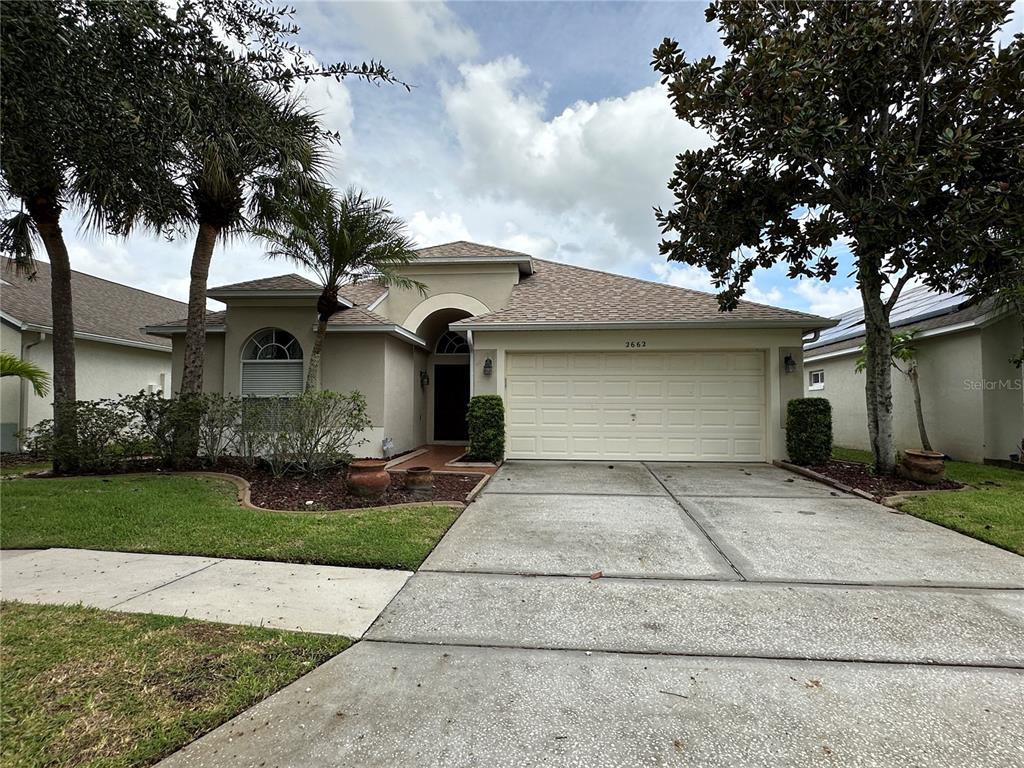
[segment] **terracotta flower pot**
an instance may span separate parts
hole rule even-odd
[[[415,497],[427,498],[432,495],[434,486],[433,474],[431,468],[423,466],[408,468],[405,473],[405,488],[412,493]]]
[[[373,498],[382,496],[390,485],[390,475],[386,468],[387,461],[382,459],[360,459],[352,462],[349,467],[348,484],[353,493],[362,497]]]
[[[907,478],[926,485],[934,485],[940,483],[944,478],[944,454],[939,452],[911,449],[903,451],[903,460],[901,466],[901,471]]]

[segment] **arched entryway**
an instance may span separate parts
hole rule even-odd
[[[419,324],[415,332],[428,343],[427,373],[429,382],[425,388],[427,401],[427,441],[435,443],[465,443],[468,439],[468,427],[466,421],[466,412],[470,396],[471,357],[472,353],[467,335],[449,330],[448,326],[452,323],[470,316],[465,310],[447,308],[432,312]]]

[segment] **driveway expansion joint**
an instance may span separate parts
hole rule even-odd
[[[533,651],[582,653],[588,656],[599,654],[613,656],[640,656],[732,660],[749,660],[765,662],[808,662],[829,664],[883,666],[1019,671],[1024,673],[1024,666],[1014,664],[913,661],[902,659],[869,659],[849,657],[768,655],[750,654],[716,654],[674,651],[629,650],[594,647],[523,644],[484,644],[453,640],[433,641],[379,637],[365,637],[361,642],[436,648],[450,647],[520,651]]]
[[[693,523],[701,533],[742,581],[746,581],[746,577],[739,569],[714,538],[709,533],[701,522],[695,518],[676,495],[669,488],[661,478],[652,470],[647,462],[640,462],[644,468],[665,491],[689,521]]]
[[[413,575],[442,575],[490,577],[508,577],[530,579],[550,578],[593,581],[653,581],[676,582],[715,585],[722,584],[778,587],[783,588],[791,586],[844,589],[929,590],[975,593],[1024,593],[1024,586],[995,586],[953,583],[922,584],[918,583],[878,582],[806,581],[786,579],[709,578],[673,575],[604,574],[595,580],[592,574],[582,573],[569,574],[562,572],[526,572],[487,570],[461,570],[421,568]]]

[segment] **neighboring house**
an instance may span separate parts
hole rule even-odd
[[[893,329],[904,331],[917,329],[916,348],[925,425],[933,448],[961,460],[1007,459],[1010,454],[1018,453],[1024,430],[1024,392],[1021,373],[1009,360],[1021,352],[1021,325],[1007,309],[994,309],[990,302],[972,302],[958,294],[936,294],[923,287],[905,291],[892,310]],[[835,444],[847,447],[869,449],[866,414],[865,375],[854,370],[864,339],[863,309],[857,309],[837,317],[839,324],[804,346],[806,395],[826,397],[832,402]],[[897,449],[921,447],[911,386],[907,376],[893,370],[894,435]]]
[[[462,443],[467,440],[466,407],[471,395],[495,392],[504,398],[507,415],[507,454],[509,458],[763,461],[784,457],[783,413],[788,399],[802,396],[802,335],[835,324],[826,318],[745,302],[732,313],[720,313],[714,295],[537,259],[525,254],[464,241],[422,249],[403,273],[427,285],[427,294],[364,281],[341,290],[347,306],[331,318],[321,366],[321,387],[338,391],[360,390],[367,398],[373,427],[359,453],[377,455],[402,451],[427,443]],[[293,394],[301,391],[306,361],[314,339],[315,306],[320,287],[296,274],[213,288],[208,295],[228,305],[226,311],[210,313],[204,385],[208,391],[247,395]],[[185,321],[178,319],[146,330],[173,339],[175,381],[182,368]]]
[[[188,310],[183,303],[79,272],[72,271],[72,298],[75,322],[76,376],[77,398],[83,400],[104,398],[146,390],[171,392],[171,347],[167,340],[145,335],[140,327]],[[37,262],[35,279],[16,274],[4,258],[4,269],[0,276],[0,345],[3,350],[36,364],[52,374],[52,324],[49,263]],[[45,398],[37,397],[27,383],[13,377],[4,377],[0,386],[0,418],[2,422],[2,451],[14,451],[19,449],[15,433],[52,416],[52,393]]]

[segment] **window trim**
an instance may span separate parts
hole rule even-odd
[[[808,372],[808,389],[811,391],[819,391],[825,389],[825,374],[824,369],[815,369]],[[816,382],[815,377],[820,373],[820,378]]]
[[[305,380],[305,353],[301,343],[295,335],[280,327],[270,326],[259,329],[248,336],[242,345],[240,354],[239,391],[243,397],[269,398],[276,397],[293,397],[303,392]],[[297,386],[286,392],[258,394],[246,391],[246,368],[252,369],[268,365],[276,367],[289,366],[297,370]],[[256,338],[268,331],[272,331],[276,334],[272,344],[281,347],[289,357],[283,359],[277,358],[265,359],[257,357],[247,357],[247,351]],[[286,344],[280,344],[275,337],[278,332],[291,338]],[[263,345],[261,349],[271,345]],[[288,349],[293,346],[293,351]],[[257,356],[260,350],[256,350]]]

